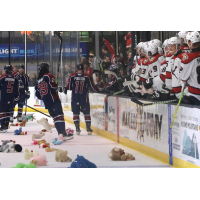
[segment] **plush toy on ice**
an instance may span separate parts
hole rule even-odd
[[[36,151],[31,151],[26,148],[24,151],[24,159],[28,160],[29,159],[37,155],[38,155],[40,154]]]
[[[30,144],[35,145],[39,145],[39,149],[40,147],[45,148],[50,146],[50,144],[45,141],[47,140],[38,140],[38,141],[33,139],[33,143]]]
[[[77,157],[71,164],[70,168],[97,168],[97,166],[93,163],[86,159],[82,156],[77,155]]]
[[[37,155],[35,156],[31,158],[30,157],[30,162],[35,164],[37,166],[46,166],[47,164],[47,160],[45,155]]]
[[[52,126],[48,123],[48,119],[44,118],[39,119],[41,120],[37,120],[37,123],[43,125],[44,128],[48,131],[52,133],[51,128],[52,130]]]
[[[14,151],[18,152],[21,152],[22,150],[22,149],[21,145],[17,144],[15,144],[15,141],[11,140],[1,140],[2,144],[1,146],[0,144],[0,152],[8,153],[11,152],[16,152]]]
[[[55,160],[58,162],[72,162],[72,159],[71,158],[66,155],[68,155],[68,151],[58,150],[56,151]]]
[[[22,128],[20,127],[18,131],[17,128],[14,132],[14,135],[27,135],[27,132],[22,132]]]
[[[108,156],[111,160],[115,161],[119,160],[120,161],[126,161],[135,160],[135,157],[133,155],[126,152],[120,148],[116,147],[114,147],[108,155]]]

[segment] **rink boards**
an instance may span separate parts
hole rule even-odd
[[[196,108],[192,108],[180,106],[173,126],[172,131],[169,127],[175,111],[176,105],[167,105],[163,104],[141,107],[134,103],[128,98],[112,96],[107,97],[106,95],[94,93],[90,93],[90,97],[92,128],[95,133],[143,153],[175,167],[200,167],[199,155],[200,143],[200,110]],[[64,110],[65,118],[67,121],[73,123],[70,103],[71,101],[71,92],[68,91],[67,95],[61,94],[60,95]],[[31,92],[31,97],[28,101],[28,105],[36,107],[40,110],[45,111],[43,103],[34,96],[34,88],[30,88]],[[85,128],[84,118],[82,114],[80,118],[81,122],[81,126]]]

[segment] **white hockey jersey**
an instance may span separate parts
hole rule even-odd
[[[188,92],[187,96],[193,96],[199,100],[200,102],[200,48],[196,49],[193,49],[191,53],[183,53],[181,57],[181,65],[180,69],[179,74],[181,80],[188,83]]]

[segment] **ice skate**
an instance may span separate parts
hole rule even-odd
[[[75,122],[76,132],[77,135],[80,135],[81,129],[80,131],[80,126],[79,122]]]
[[[60,133],[61,134],[63,135],[63,141],[70,140],[74,138],[73,134],[67,134],[65,130],[64,132]]]
[[[1,127],[0,129],[0,133],[6,133],[7,131],[7,130]]]
[[[92,130],[90,126],[91,126],[91,122],[86,122],[86,129],[88,133],[88,135],[92,135],[93,130]]]

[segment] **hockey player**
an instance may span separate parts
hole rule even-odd
[[[22,118],[23,106],[25,102],[25,100],[30,98],[29,85],[29,79],[28,75],[23,72],[25,72],[25,68],[23,64],[19,64],[21,65],[18,65],[18,73],[14,72],[13,75],[15,77],[18,79],[19,89],[19,93],[20,93],[19,97],[19,101],[14,101],[13,106],[13,111],[11,112],[10,121],[11,122],[13,122],[13,119],[14,109],[17,103],[18,105],[18,121],[21,122],[22,122]]]
[[[62,108],[61,102],[58,95],[57,89],[58,89],[57,85],[55,81],[55,77],[51,74],[49,72],[49,66],[47,63],[43,62],[39,65],[39,71],[38,80],[35,87],[36,95],[38,99],[43,100],[43,101],[45,105],[45,109],[48,109],[50,116],[53,118],[55,127],[58,133],[63,135],[63,141],[73,139],[73,134],[67,134],[65,130],[65,126],[64,115]]]
[[[14,100],[17,101],[19,100],[19,92],[18,81],[12,74],[12,70],[13,70],[11,65],[6,65],[4,68],[6,74],[1,76],[0,79],[0,89],[1,93],[0,106],[0,113],[1,127],[0,131],[6,132],[6,131],[8,128],[9,123],[10,119],[10,113],[13,107],[13,104]]]
[[[183,97],[182,102],[183,103],[196,105],[200,105],[200,34],[196,31],[192,32],[189,32],[186,37],[187,43],[190,49],[192,50],[191,53],[184,53],[182,54],[181,65],[179,73],[179,76],[182,81],[188,83],[188,94]]]
[[[181,51],[184,52],[189,52],[187,53],[191,52],[191,51],[188,46],[187,44],[186,37],[189,32],[187,31],[180,31],[178,34],[178,36],[181,40],[182,41],[181,46]]]
[[[89,91],[88,93],[89,86],[94,92],[99,92],[99,90],[95,84],[94,85],[93,79],[86,74],[84,74],[84,67],[82,64],[78,64],[80,65],[77,65],[77,72],[72,74],[68,80],[68,83],[66,87],[67,90],[72,90],[72,94],[71,105],[73,114],[73,118],[76,129],[77,136],[78,135],[80,135],[80,123],[79,116],[81,111],[85,116],[86,128],[88,135],[91,135],[93,131],[91,128],[91,121],[90,110],[89,95]]]

